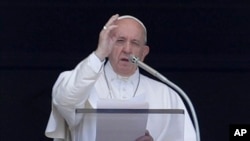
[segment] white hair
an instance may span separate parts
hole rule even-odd
[[[145,43],[147,43],[147,30],[144,24],[137,18],[133,16],[129,15],[124,15],[119,17],[118,16],[118,20],[124,19],[129,18],[127,19],[132,19],[139,23],[143,28],[145,33]]]

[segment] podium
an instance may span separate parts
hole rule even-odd
[[[145,135],[145,132],[148,131],[155,141],[164,141],[168,140],[175,141],[184,141],[184,109],[76,109],[75,123],[75,127],[71,134],[73,141],[118,141],[134,141],[139,137]]]

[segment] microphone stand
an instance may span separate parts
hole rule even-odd
[[[179,87],[172,82],[170,81],[165,77],[157,71],[146,64],[140,61],[139,58],[136,57],[132,55],[130,57],[130,61],[146,71],[160,80],[166,84],[178,93],[187,103],[189,107],[190,111],[192,115],[193,120],[196,132],[196,137],[197,141],[200,141],[200,134],[198,121],[196,113],[193,105],[191,101],[185,92]]]

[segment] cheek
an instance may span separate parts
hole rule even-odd
[[[119,48],[115,47],[114,47],[109,56],[109,58],[114,60],[118,59],[118,57],[120,53],[118,52],[120,52]]]
[[[118,53],[122,51],[122,47],[116,46],[115,45],[112,49],[111,53],[116,54],[120,54]]]

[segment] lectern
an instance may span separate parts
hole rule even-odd
[[[83,141],[87,140],[92,141],[133,141],[137,138],[145,134],[146,131],[149,131],[151,136],[154,138],[154,141],[165,141],[169,140],[174,141],[184,141],[184,109],[76,109],[75,124],[75,128],[72,133],[72,141]]]

